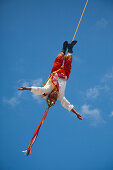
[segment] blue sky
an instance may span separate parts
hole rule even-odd
[[[51,109],[41,129],[38,137],[32,149],[32,154],[27,158],[21,151],[26,149],[41,118],[46,107],[46,102],[29,92],[18,92],[17,88],[24,85],[29,86],[33,85],[40,86],[47,78],[51,70],[55,58],[62,48],[62,45],[65,40],[71,42],[84,6],[86,2],[85,0],[54,0],[42,1],[0,0],[0,19],[1,23],[0,32],[1,81],[0,95],[1,105],[1,116],[0,123],[1,129],[0,133],[1,139],[0,152],[0,169],[7,170],[25,170],[29,169],[38,170],[101,170],[113,170],[113,32],[113,0],[89,0],[88,4],[78,31],[76,37],[78,42],[74,50],[71,76],[68,81],[65,94],[67,99],[74,105],[77,111],[81,113],[84,118],[83,121],[78,120],[74,114],[64,109],[59,102]]]

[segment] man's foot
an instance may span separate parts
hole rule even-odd
[[[67,49],[68,45],[68,41],[66,41],[63,43],[63,47],[62,51],[64,54],[64,56]]]
[[[68,51],[69,53],[73,53],[73,50],[72,50],[74,46],[77,42],[78,41],[73,41],[69,44],[68,45]]]

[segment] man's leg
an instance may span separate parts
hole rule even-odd
[[[63,63],[63,57],[64,55],[62,51],[56,58],[54,62],[53,67],[51,71],[51,73],[56,71],[61,68],[61,67]]]
[[[65,75],[66,73],[67,79],[68,79],[71,72],[71,68],[72,60],[72,54],[70,53],[68,53],[65,60],[64,65]]]
[[[68,44],[68,53],[66,57],[65,58],[64,67],[65,73],[67,77],[68,80],[71,70],[72,56],[73,50],[72,52],[74,45],[78,42],[76,41],[72,41],[71,44]]]
[[[61,68],[61,67],[63,63],[64,57],[68,44],[68,43],[66,40],[63,44],[63,48],[61,53],[56,57],[53,67],[51,73],[56,71]]]

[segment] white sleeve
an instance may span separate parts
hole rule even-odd
[[[70,103],[64,96],[61,101],[62,106],[69,111],[71,111],[74,106],[70,104]]]
[[[47,84],[43,87],[36,87],[32,86],[31,88],[31,92],[35,93],[33,94],[41,95],[45,93],[46,94],[48,94],[53,90],[50,84]]]
[[[31,88],[31,92],[37,95],[41,95],[40,92],[41,94],[41,89],[40,88],[42,87],[36,87],[32,86]]]

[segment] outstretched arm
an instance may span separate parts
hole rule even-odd
[[[83,119],[79,113],[78,114],[76,110],[75,110],[73,105],[71,105],[69,101],[64,97],[60,100],[62,105],[62,106],[69,111],[71,111],[76,114],[77,118],[81,120],[83,120]]]
[[[29,87],[21,87],[16,90],[31,90],[31,88]]]
[[[32,92],[37,95],[49,94],[52,90],[52,88],[50,84],[47,84],[43,87],[33,87],[35,86],[29,87],[21,87],[16,90],[28,90]]]
[[[78,119],[83,120],[83,119],[79,113],[77,113],[75,109],[74,110],[74,106],[71,111],[77,115]]]

